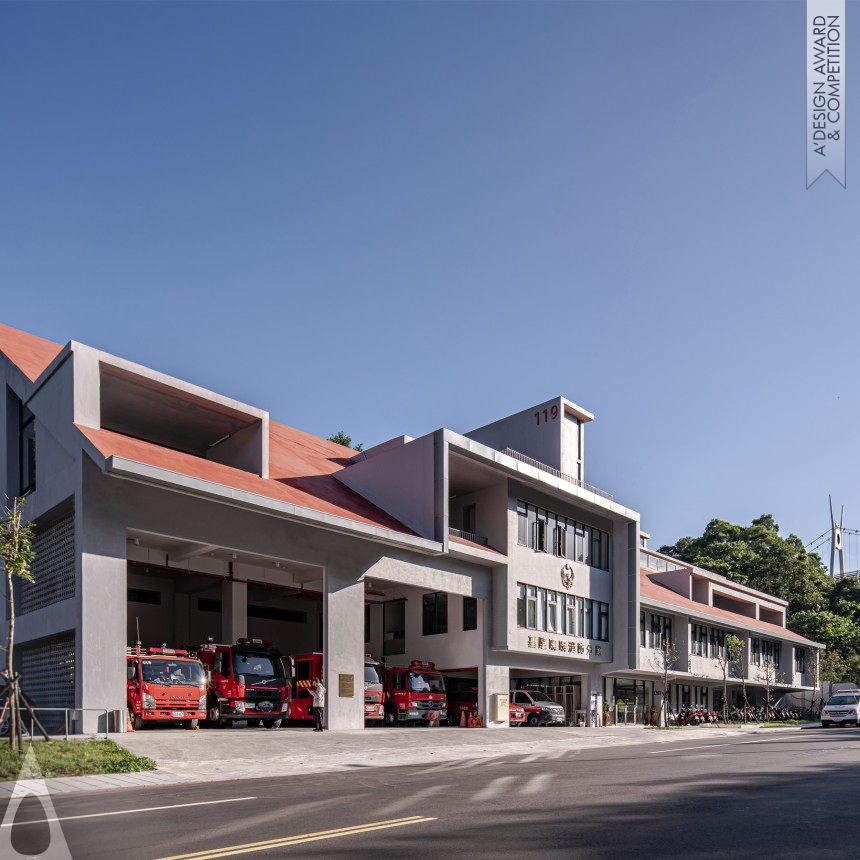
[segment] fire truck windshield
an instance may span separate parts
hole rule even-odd
[[[241,675],[245,677],[246,683],[261,686],[283,686],[285,677],[283,662],[280,658],[267,656],[263,654],[245,653],[233,653],[233,670],[235,675]]]
[[[445,688],[444,681],[442,676],[438,675],[409,672],[409,691],[417,693],[445,693]]]
[[[371,664],[365,664],[364,669],[364,680],[365,686],[372,685],[378,685],[382,684],[382,679],[376,666]]]
[[[142,680],[147,683],[170,686],[181,685],[203,685],[205,681],[202,666],[198,663],[190,661],[174,661],[166,659],[142,659],[141,663],[142,671]]]

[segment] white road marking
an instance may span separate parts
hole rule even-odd
[[[472,798],[473,801],[486,801],[504,792],[509,785],[518,778],[514,776],[507,776],[503,777],[498,777],[478,792]]]
[[[124,810],[44,819],[39,819],[34,821],[22,822],[17,821],[7,824],[0,825],[2,827],[21,826],[27,824],[37,824],[45,822],[74,820],[119,815],[131,814],[180,808],[184,808],[233,802],[248,801],[258,799],[254,797],[243,797],[218,800],[188,803],[164,806]]]
[[[763,743],[796,742],[799,738],[793,737],[791,738],[763,738],[751,741],[737,741],[694,746],[685,748],[676,748],[664,750],[650,751],[649,754],[660,754],[718,747],[735,746],[759,744]]]
[[[450,785],[435,785],[416,792],[405,798],[388,805],[377,811],[379,815],[386,816],[393,813],[407,808],[443,790],[450,788]]]
[[[522,787],[518,793],[522,795],[540,794],[548,788],[548,784],[552,781],[554,775],[547,773],[542,773],[534,776]]]

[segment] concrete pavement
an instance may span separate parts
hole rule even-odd
[[[232,728],[191,732],[182,729],[154,728],[137,732],[110,735],[112,739],[136,755],[148,756],[159,764],[155,772],[47,779],[44,784],[50,794],[104,790],[160,784],[165,785],[342,771],[370,768],[474,760],[520,755],[547,756],[561,754],[566,750],[675,742],[684,737],[692,743],[704,739],[782,730],[770,728],[711,725],[670,730],[654,730],[641,727],[475,729],[448,728],[376,728],[352,731],[314,733],[308,728],[284,728],[276,730],[240,726]],[[0,798],[11,795],[15,782],[0,783]]]

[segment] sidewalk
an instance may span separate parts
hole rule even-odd
[[[284,776],[391,766],[424,766],[454,761],[478,761],[505,756],[559,757],[572,750],[689,741],[692,745],[706,739],[778,732],[788,729],[713,725],[664,731],[640,727],[475,729],[445,728],[378,728],[317,734],[306,728],[263,729],[255,727],[240,727],[217,730],[149,729],[133,733],[113,734],[110,738],[136,755],[148,756],[158,763],[157,770],[141,773],[47,779],[44,783],[49,793],[54,794],[162,785]],[[0,798],[11,796],[15,782],[0,783]]]

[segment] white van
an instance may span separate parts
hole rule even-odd
[[[827,728],[834,724],[845,725],[851,724],[856,727],[860,724],[860,690],[855,689],[851,690],[846,689],[837,693],[830,697],[822,711],[821,718],[821,724],[823,728]]]

